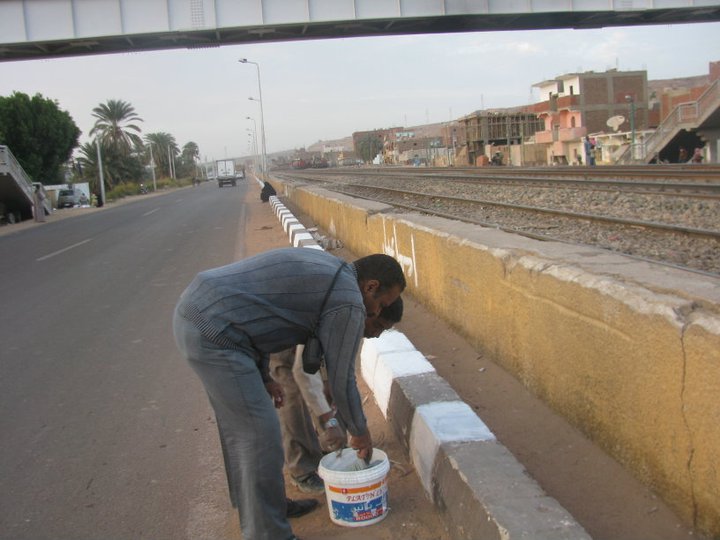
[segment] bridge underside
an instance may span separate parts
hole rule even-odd
[[[567,28],[584,29],[618,26],[670,24],[720,21],[720,5],[708,5],[697,7],[618,11],[557,11],[467,14],[434,14],[414,17],[405,15],[382,18],[360,18],[340,20],[314,20],[308,15],[304,21],[274,23],[262,14],[262,23],[244,26],[223,26],[221,17],[215,16],[217,26],[208,29],[202,20],[199,29],[194,21],[179,25],[174,24],[172,13],[161,13],[155,20],[140,26],[151,27],[151,31],[133,32],[132,23],[122,11],[115,12],[116,21],[111,24],[118,29],[101,36],[92,36],[80,30],[85,24],[73,6],[66,15],[47,13],[53,21],[32,21],[32,10],[25,9],[12,11],[6,6],[19,4],[14,2],[0,4],[0,61],[183,48],[204,48],[235,44],[371,36]],[[108,19],[113,19],[113,9],[106,13]],[[43,17],[38,9],[34,18]],[[56,39],[44,39],[49,33]]]

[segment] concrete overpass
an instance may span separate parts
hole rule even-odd
[[[582,29],[616,26],[667,24],[720,21],[720,0],[0,0],[0,61],[5,61],[134,51],[222,46],[232,44],[385,35],[566,28]]]

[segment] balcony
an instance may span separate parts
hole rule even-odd
[[[531,111],[537,114],[548,114],[562,110],[579,110],[580,96],[576,94],[572,95],[554,97],[547,101],[535,103],[530,108]]]
[[[577,141],[583,138],[587,133],[586,127],[582,126],[581,127],[567,128],[559,128],[551,131],[547,130],[543,131],[539,131],[535,133],[535,139],[536,143],[543,143],[562,142]]]

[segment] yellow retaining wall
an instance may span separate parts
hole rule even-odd
[[[359,256],[381,251],[393,256],[403,264],[411,293],[514,375],[661,495],[678,513],[700,530],[720,536],[720,282],[593,249],[532,240],[494,230],[416,214],[396,214],[386,205],[359,200],[314,188],[295,188],[275,181],[276,189]]]

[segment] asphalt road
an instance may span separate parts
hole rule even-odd
[[[207,494],[208,482],[223,474],[216,455],[208,459],[206,448],[218,446],[216,429],[200,384],[176,351],[172,336],[171,314],[179,294],[199,270],[227,263],[242,255],[243,196],[247,184],[221,190],[211,184],[181,190],[65,220],[49,223],[0,237],[0,487],[0,538],[37,540],[139,538],[167,539],[197,537],[191,531],[201,529],[207,538],[220,537],[228,516],[214,515],[207,501],[227,499],[225,492]]]

